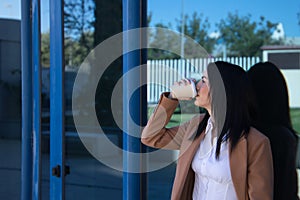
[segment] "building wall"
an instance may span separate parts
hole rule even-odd
[[[300,92],[299,88],[300,84],[300,45],[299,48],[287,49],[273,49],[263,50],[263,61],[270,61],[277,65],[281,70],[286,80],[289,93],[289,95],[290,107],[295,108],[300,108]],[[277,55],[275,61],[272,60],[272,56],[268,56],[271,54]],[[292,55],[290,60],[288,57],[288,54]],[[284,56],[280,57],[281,53]],[[273,58],[275,58],[274,55]]]
[[[300,70],[281,70],[286,80],[289,93],[289,97],[290,105],[292,108],[300,108],[300,88],[299,90],[300,84]]]

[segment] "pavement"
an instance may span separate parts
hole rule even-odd
[[[122,195],[123,173],[106,166],[87,153],[83,153],[79,154],[74,152],[67,154],[66,160],[66,164],[70,166],[70,174],[66,176],[65,199],[76,200],[111,199],[122,200]],[[0,139],[0,157],[2,161],[0,164],[0,200],[17,200],[21,199],[21,140],[5,139]],[[171,165],[157,171],[147,173],[147,195],[149,200],[169,200],[171,191],[173,178],[175,173],[175,164],[171,164]],[[50,199],[49,153],[44,149],[42,156],[42,171],[41,192],[42,200]]]
[[[86,152],[84,153],[75,153],[83,147],[76,145],[71,148],[78,146],[78,150],[67,153],[66,160],[66,164],[70,166],[70,174],[66,176],[65,195],[65,199],[76,200],[94,200],[99,199],[104,200],[109,199],[122,200],[122,195],[123,173],[121,172],[106,166]],[[2,162],[0,164],[0,200],[17,200],[21,199],[21,140],[5,139],[0,139],[0,158]],[[147,173],[147,194],[148,200],[169,200],[170,198],[172,183],[174,177],[176,164],[174,163],[164,168],[153,172]],[[41,192],[42,200],[46,200],[50,199],[49,153],[45,147],[42,156],[42,171]],[[297,169],[299,185],[300,186],[300,170]],[[299,189],[299,197],[300,195],[300,188]]]

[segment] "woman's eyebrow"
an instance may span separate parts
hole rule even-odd
[[[207,79],[207,77],[206,76],[202,76],[201,79]]]

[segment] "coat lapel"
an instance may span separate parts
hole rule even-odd
[[[192,141],[188,142],[189,144],[188,143],[189,147],[185,146],[185,149],[181,152],[180,153],[177,165],[176,174],[175,179],[181,181],[174,181],[174,183],[172,191],[172,200],[181,200],[181,197],[183,190],[185,191],[189,189],[185,188],[184,190],[186,180],[189,171],[191,166],[191,163],[196,152],[199,147],[199,145],[204,136],[203,132],[199,137]],[[194,181],[192,180],[191,180],[189,181]]]
[[[199,147],[200,143],[203,139],[205,134],[203,132],[201,135],[188,145],[190,145],[185,151],[184,149],[183,155],[182,153],[184,161],[186,166],[190,166],[191,163],[197,150]],[[187,168],[189,167],[184,167]]]
[[[238,199],[240,200],[244,200],[248,199],[246,191],[247,185],[247,141],[244,136],[238,143],[230,155],[230,166],[232,179]]]

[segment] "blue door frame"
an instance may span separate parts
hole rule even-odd
[[[41,160],[41,75],[40,52],[40,0],[22,0],[21,4],[22,6],[21,36],[22,70],[22,153],[21,186],[21,200],[41,199],[41,169],[42,165]],[[50,92],[50,168],[50,199],[55,200],[64,199],[64,178],[65,170],[64,162],[65,158],[64,145],[64,91],[63,44],[63,1],[50,0],[50,58],[51,67],[50,70],[50,83],[51,87]]]
[[[38,0],[28,1],[30,0],[24,0],[21,2],[22,6],[21,41],[22,65],[22,81],[21,79],[22,87],[22,153],[21,186],[21,200],[34,199],[40,199],[41,150],[41,79],[40,56],[39,57],[40,49],[40,5]]]
[[[31,199],[32,193],[32,151],[31,147],[32,131],[32,116],[33,118],[32,110],[33,106],[32,105],[32,69],[31,71],[32,62],[31,58],[32,52],[27,49],[31,49],[32,36],[31,35],[31,15],[30,11],[31,5],[31,0],[22,0],[21,3],[22,10],[21,15],[22,18],[21,23],[21,65],[21,69],[22,73],[21,76],[22,98],[22,151],[21,174],[21,200],[27,200]]]
[[[21,200],[41,199],[41,191],[40,189],[41,181],[41,87],[40,40],[40,0],[21,0],[22,10],[21,32],[22,72],[22,145],[21,196]],[[63,22],[63,1],[50,0],[50,110],[50,199],[53,200],[65,199],[64,186],[65,188],[65,141],[64,118],[64,56],[63,51],[64,47]],[[147,0],[123,0],[123,31],[146,26]],[[123,174],[123,200],[147,199],[146,190],[146,174],[140,173],[129,173],[125,170]],[[141,87],[134,98],[129,97],[124,89],[124,102],[130,102],[129,109],[124,105],[124,113],[131,113],[134,121],[138,121],[141,126],[145,125],[147,118],[147,114],[146,87]],[[124,132],[123,143],[125,151],[123,161],[124,170],[137,161],[130,159],[126,152],[144,153],[145,149],[138,138],[134,138],[128,133]],[[146,50],[140,50],[124,55],[123,73],[125,74],[130,70],[141,65],[146,64]],[[131,81],[141,80],[146,74],[141,74],[134,80],[124,80],[123,85],[130,86]],[[124,48],[130,47],[130,42],[124,37]],[[126,123],[131,115],[124,115],[123,123]],[[125,129],[130,131],[130,126]]]
[[[64,95],[64,51],[63,53],[64,45],[64,39],[63,16],[63,1],[55,0],[50,0],[50,69],[50,200],[60,200],[65,199],[65,146],[64,109],[64,102],[65,104]]]
[[[141,143],[139,138],[133,136],[134,134],[128,132],[137,131],[130,122],[130,118],[141,127],[145,125],[147,121],[147,95],[146,86],[142,86],[143,81],[146,77],[146,71],[144,69],[147,62],[147,51],[141,48],[130,53],[126,53],[128,49],[132,49],[130,45],[134,45],[137,41],[140,47],[146,38],[146,36],[141,33],[137,38],[133,38],[130,34],[123,34],[123,75],[135,68],[140,67],[140,74],[130,80],[124,76],[123,83],[123,102],[129,102],[128,106],[123,106],[123,122],[124,130],[128,130],[123,132],[123,200],[142,200],[147,199],[146,187],[147,183],[147,178],[145,173],[130,173],[131,169],[136,168],[138,165],[141,172],[147,161],[142,159],[142,155],[139,159],[131,157],[131,152],[143,154],[147,149]],[[123,0],[123,31],[125,32],[131,29],[135,29],[147,26],[147,0]],[[136,84],[141,86],[141,87],[137,89],[136,95],[130,96],[130,91],[134,91]]]
[[[36,56],[40,54],[41,49],[40,22],[40,0],[32,0],[32,49],[33,53],[32,55],[33,83],[33,124],[33,187],[37,189],[32,191],[32,199],[36,200],[41,199],[41,194],[40,190],[41,186],[41,170],[42,166],[41,159],[41,104],[41,87],[42,83],[41,78],[41,67],[40,56]]]

